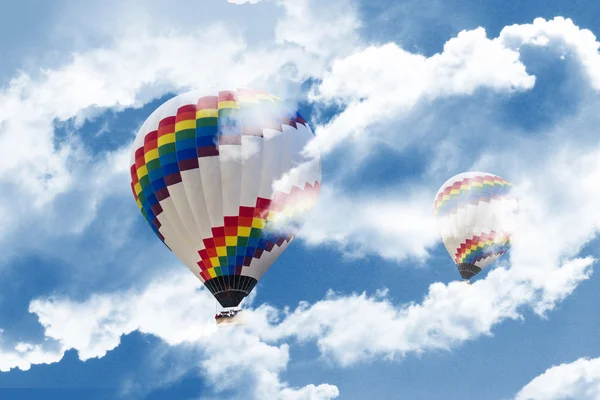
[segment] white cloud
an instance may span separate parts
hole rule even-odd
[[[24,371],[29,370],[32,365],[47,364],[52,364],[60,361],[64,355],[64,350],[55,345],[48,348],[38,344],[22,343],[18,343],[11,348],[0,349],[0,372],[6,372],[14,368],[18,368]]]
[[[516,395],[515,400],[563,400],[570,399],[585,400],[587,399],[592,400],[600,398],[600,358],[593,359],[581,358],[574,362],[551,367],[542,374],[531,381]]]
[[[101,172],[97,179],[111,180],[111,174],[127,172],[127,163],[110,172],[111,155],[108,160],[109,166],[92,164],[88,156],[76,141],[62,143],[56,149],[53,125],[55,119],[64,120],[75,117],[90,110],[112,107],[120,108],[140,105],[160,93],[144,91],[145,85],[155,85],[162,81],[172,88],[179,88],[187,85],[198,84],[218,70],[217,64],[210,64],[204,71],[196,66],[208,64],[202,62],[202,54],[210,51],[216,63],[230,64],[231,58],[237,57],[244,47],[241,41],[229,35],[223,27],[216,26],[201,33],[175,37],[143,37],[120,42],[115,48],[94,50],[74,56],[72,63],[56,70],[46,71],[38,81],[23,75],[11,82],[7,90],[0,94],[0,181],[5,184],[18,186],[18,198],[10,196],[7,200],[10,204],[21,203],[26,213],[3,214],[2,226],[11,227],[27,216],[45,212],[42,208],[59,195],[80,186],[82,180],[88,192],[92,192],[84,175]],[[214,50],[208,44],[215,36],[222,39],[219,50]],[[112,187],[105,182],[94,189],[105,191]],[[175,57],[179,57],[182,63],[171,63]],[[198,52],[187,52],[187,48],[196,48]],[[94,202],[93,194],[84,201]],[[4,206],[10,210],[9,203]]]
[[[317,386],[310,384],[302,388],[298,389],[284,388],[279,395],[282,400],[308,400],[313,399],[317,400],[324,399],[333,399],[339,397],[339,391],[337,387],[332,385],[324,384]]]
[[[386,259],[400,261],[410,257],[424,261],[429,255],[428,250],[438,242],[439,236],[431,210],[431,194],[421,187],[406,188],[401,194],[396,193],[380,194],[375,197],[364,194],[351,195],[342,189],[330,186],[323,186],[316,207],[312,210],[310,218],[298,236],[311,245],[334,244],[340,250],[351,256],[362,256],[366,254],[375,254]]]
[[[389,358],[438,349],[450,349],[482,335],[490,335],[493,327],[504,320],[521,318],[520,310],[526,307],[537,308],[541,302],[548,309],[573,290],[581,281],[589,277],[592,258],[572,260],[559,268],[546,268],[547,279],[563,286],[563,290],[556,294],[552,285],[546,285],[531,276],[527,279],[514,277],[513,271],[499,268],[489,274],[487,278],[468,286],[461,282],[453,282],[447,285],[435,283],[430,286],[428,293],[420,304],[409,304],[396,308],[389,300],[369,297],[364,294],[348,296],[334,295],[311,306],[307,304],[301,306],[269,330],[263,330],[263,338],[272,340],[293,336],[301,340],[315,340],[323,354],[330,356],[342,365],[350,365],[362,360],[383,356]]]
[[[38,300],[31,302],[30,311],[38,315],[40,323],[44,326],[46,337],[59,344],[63,350],[76,349],[81,360],[104,356],[109,351],[117,347],[122,336],[137,330],[142,333],[155,335],[171,346],[198,346],[205,356],[199,356],[197,365],[203,376],[211,382],[216,390],[234,390],[251,385],[254,398],[271,398],[294,399],[315,398],[332,399],[338,397],[337,387],[326,384],[295,389],[280,381],[279,374],[284,371],[289,361],[289,349],[287,344],[276,346],[265,343],[249,330],[228,328],[218,329],[214,322],[213,311],[215,301],[207,290],[197,290],[201,284],[196,278],[182,269],[182,273],[176,273],[152,283],[142,291],[133,291],[92,296],[84,302],[75,302],[65,298]],[[13,360],[13,367],[24,365],[35,360]]]
[[[355,2],[348,0],[340,0],[324,2],[316,0],[272,0],[272,2],[283,8],[284,12],[283,18],[278,21],[275,27],[275,42],[280,45],[285,44],[292,44],[300,46],[310,53],[328,57],[333,53],[339,54],[352,50],[352,46],[360,41],[355,32],[362,25],[357,15]],[[227,0],[228,3],[240,5],[245,4],[256,4],[267,0]]]
[[[488,152],[483,153],[473,167],[485,170],[496,170],[501,168],[512,181],[521,199],[526,212],[525,221],[519,228],[519,235],[511,251],[512,262],[539,266],[540,280],[544,279],[543,268],[567,257],[572,257],[579,253],[584,246],[596,237],[600,231],[600,217],[595,206],[600,200],[600,191],[596,183],[600,177],[600,146],[590,146],[583,149],[565,142],[554,151],[536,154],[542,148],[545,138],[532,142],[532,148],[516,148],[494,153]]]
[[[512,270],[498,268],[485,279],[468,286],[460,282],[432,284],[427,295],[420,304],[411,303],[397,307],[390,302],[386,292],[378,292],[374,298],[363,294],[346,296],[330,294],[327,298],[312,305],[303,303],[293,312],[282,315],[270,306],[264,305],[255,310],[245,310],[248,326],[217,330],[212,315],[214,300],[206,290],[197,291],[200,282],[185,271],[154,282],[142,291],[119,292],[93,296],[81,303],[64,298],[34,300],[29,310],[36,314],[45,330],[45,335],[63,350],[76,349],[82,360],[102,356],[119,345],[120,337],[135,331],[155,335],[171,346],[200,346],[206,356],[201,362],[203,374],[219,390],[231,389],[246,379],[254,381],[255,393],[273,393],[273,399],[288,387],[277,378],[289,361],[288,343],[275,346],[268,344],[296,337],[302,341],[315,340],[323,354],[343,365],[349,365],[365,359],[380,356],[392,358],[434,349],[449,349],[481,335],[491,334],[492,327],[504,320],[519,318],[522,307],[536,307],[542,303],[546,311],[575,289],[577,284],[588,277],[593,258],[574,259],[560,267],[548,267],[545,271],[546,280],[540,281],[537,275],[514,274]],[[39,358],[23,357],[9,359],[12,365],[4,363],[4,369],[11,367],[28,368],[30,363],[39,363]],[[318,390],[334,394],[333,388],[325,385]],[[564,284],[562,290],[556,291],[556,283]]]
[[[338,55],[350,52],[359,41],[356,32],[361,25],[355,9],[356,5],[351,0],[343,0],[324,2],[317,0],[280,0],[279,3],[285,8],[286,14],[278,23],[276,27],[276,42],[280,44],[289,43],[297,44],[311,53],[322,55],[331,55],[333,47]]]
[[[600,45],[591,31],[577,27],[570,19],[557,17],[549,21],[538,18],[531,24],[514,25],[505,27],[497,38],[488,39],[483,28],[462,32],[445,44],[443,52],[429,57],[411,53],[391,43],[380,46],[372,46],[349,56],[335,60],[321,82],[314,89],[311,98],[316,103],[328,104],[333,102],[343,106],[344,110],[329,122],[316,128],[317,138],[308,150],[327,152],[349,139],[364,134],[368,128],[404,116],[418,104],[449,96],[469,95],[479,88],[489,88],[500,92],[532,89],[536,78],[528,74],[520,59],[520,51],[523,46],[552,47],[557,48],[564,54],[569,53],[581,64],[594,89],[600,90],[600,56],[598,49]]]
[[[503,47],[500,42],[488,39],[482,27],[472,31],[463,31],[444,45],[444,51],[429,58],[408,52],[392,42],[379,47],[373,46],[345,58],[336,60],[312,95],[312,101],[326,103],[335,102],[345,105],[345,110],[331,121],[316,129],[317,138],[312,144],[311,150],[329,151],[345,140],[362,133],[371,125],[407,112],[419,102],[436,99],[440,97],[472,94],[477,88],[490,88],[500,91],[524,90],[533,87],[535,78],[527,74],[525,67],[519,60],[518,52]]]
[[[600,90],[600,55],[598,51],[600,44],[593,33],[587,29],[582,29],[575,25],[570,18],[557,17],[549,21],[542,18],[536,18],[532,24],[513,25],[503,28],[498,39],[506,47],[514,48],[518,50],[521,46],[554,47],[559,49],[563,56],[571,53],[574,58],[580,62],[594,89]]]

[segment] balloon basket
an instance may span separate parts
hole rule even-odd
[[[243,302],[236,307],[228,307],[230,308],[222,307],[217,301],[216,306],[215,322],[217,326],[222,327],[240,325],[246,324],[246,320],[241,307],[240,307]]]
[[[241,325],[245,325],[247,322],[244,315],[240,309],[234,310],[224,311],[216,315],[215,319],[217,326],[221,327]]]

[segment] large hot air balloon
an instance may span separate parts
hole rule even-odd
[[[451,178],[442,185],[435,197],[433,209],[439,224],[442,240],[447,250],[454,261],[462,278],[468,280],[509,250],[512,226],[512,217],[518,202],[511,194],[512,185],[504,179],[496,175],[480,172],[465,172]]]
[[[246,89],[226,91],[194,91],[177,96],[164,103],[149,116],[140,129],[134,144],[131,159],[131,185],[136,202],[147,222],[158,237],[204,284],[224,308],[236,307],[253,289],[261,277],[288,246],[317,199],[321,180],[321,163],[319,158],[306,159],[301,151],[314,134],[300,114],[272,94]]]

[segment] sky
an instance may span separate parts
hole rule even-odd
[[[4,3],[0,21],[0,247],[0,397],[4,399],[372,399],[600,399],[600,315],[596,311],[600,278],[596,270],[600,253],[600,40],[600,10],[592,1],[340,0],[147,0],[87,2],[28,0]],[[130,192],[129,155],[137,131],[155,108],[181,92],[209,87],[256,87],[294,103],[316,134],[305,150],[322,158],[323,177],[320,197],[301,233],[264,276],[244,305],[248,324],[229,329],[215,327],[215,299],[148,228]],[[504,258],[484,270],[470,287],[460,283],[456,268],[441,242],[431,208],[438,188],[451,176],[469,170],[492,172],[512,182],[527,211],[520,238]]]

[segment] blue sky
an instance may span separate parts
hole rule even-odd
[[[592,2],[449,1],[269,0],[144,1],[46,2],[32,0],[5,4],[0,20],[0,176],[4,194],[0,202],[0,398],[297,399],[568,399],[600,399],[600,318],[594,310],[600,285],[596,260],[600,255],[600,143],[599,139],[600,44],[594,34],[600,32],[600,9]],[[296,103],[317,136],[307,151],[319,150],[323,163],[323,186],[319,201],[302,233],[262,278],[248,306],[249,325],[235,330],[217,330],[213,320],[215,301],[185,267],[156,239],[137,209],[129,187],[129,151],[140,125],[155,108],[178,93],[207,86],[260,88]],[[430,208],[439,186],[456,173],[483,169],[512,181],[528,209],[521,240],[506,258],[485,270],[467,292],[439,238]]]

